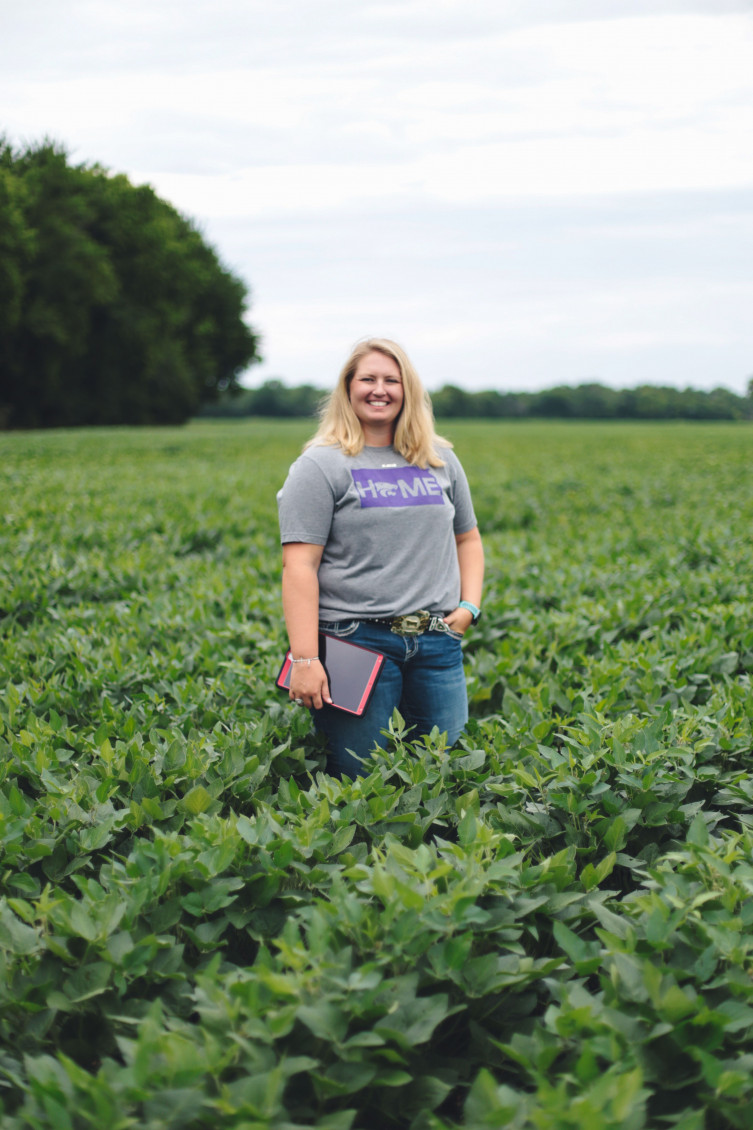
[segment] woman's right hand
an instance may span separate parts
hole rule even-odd
[[[301,705],[308,708],[321,709],[324,703],[331,704],[332,700],[330,695],[327,676],[323,665],[319,659],[314,659],[309,663],[292,663],[289,698],[293,701],[302,700]]]

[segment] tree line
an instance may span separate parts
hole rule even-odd
[[[227,270],[193,224],[147,186],[133,186],[125,175],[112,175],[99,165],[71,165],[63,148],[49,141],[17,150],[0,137],[0,427],[36,427],[99,424],[157,424],[181,422],[196,414],[203,404],[237,385],[239,374],[258,357],[258,338],[245,322],[247,287]]]
[[[753,379],[750,379],[747,396],[743,397],[723,388],[706,391],[659,386],[642,385],[632,389],[616,390],[597,383],[582,384],[576,387],[562,386],[539,392],[470,391],[448,384],[431,394],[436,418],[497,419],[547,418],[595,419],[638,419],[740,420],[753,419]],[[280,379],[270,379],[255,389],[229,392],[204,408],[201,415],[208,417],[266,416],[271,417],[308,417],[315,415],[324,395],[323,391],[310,385],[287,387]]]

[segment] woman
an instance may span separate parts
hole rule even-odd
[[[283,555],[282,599],[293,661],[289,698],[313,710],[315,725],[326,737],[329,750],[328,768],[334,775],[368,773],[368,757],[397,707],[417,738],[438,726],[452,744],[464,729],[468,712],[460,639],[480,613],[484,556],[466,477],[448,442],[435,434],[430,402],[403,348],[386,339],[369,339],[355,346],[324,409],[319,429],[293,466],[278,497]],[[351,715],[331,706],[327,676],[317,654],[320,629],[385,654],[385,663],[370,703],[362,716]]]

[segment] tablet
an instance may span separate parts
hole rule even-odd
[[[333,707],[360,716],[365,711],[384,663],[383,654],[321,631],[319,635],[319,656],[327,674]],[[276,686],[289,691],[292,666],[290,650],[285,657],[276,682]]]

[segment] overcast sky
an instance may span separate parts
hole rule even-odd
[[[250,322],[263,338],[264,363],[249,372],[247,384],[277,376],[289,383],[331,385],[353,341],[368,335],[392,336],[406,346],[429,389],[453,382],[468,388],[533,389],[597,380],[617,388],[647,383],[744,390],[753,366],[753,0],[157,0],[0,0],[0,128],[15,145],[48,137],[65,144],[74,162],[98,163],[153,187],[198,225],[224,261],[251,288]]]

